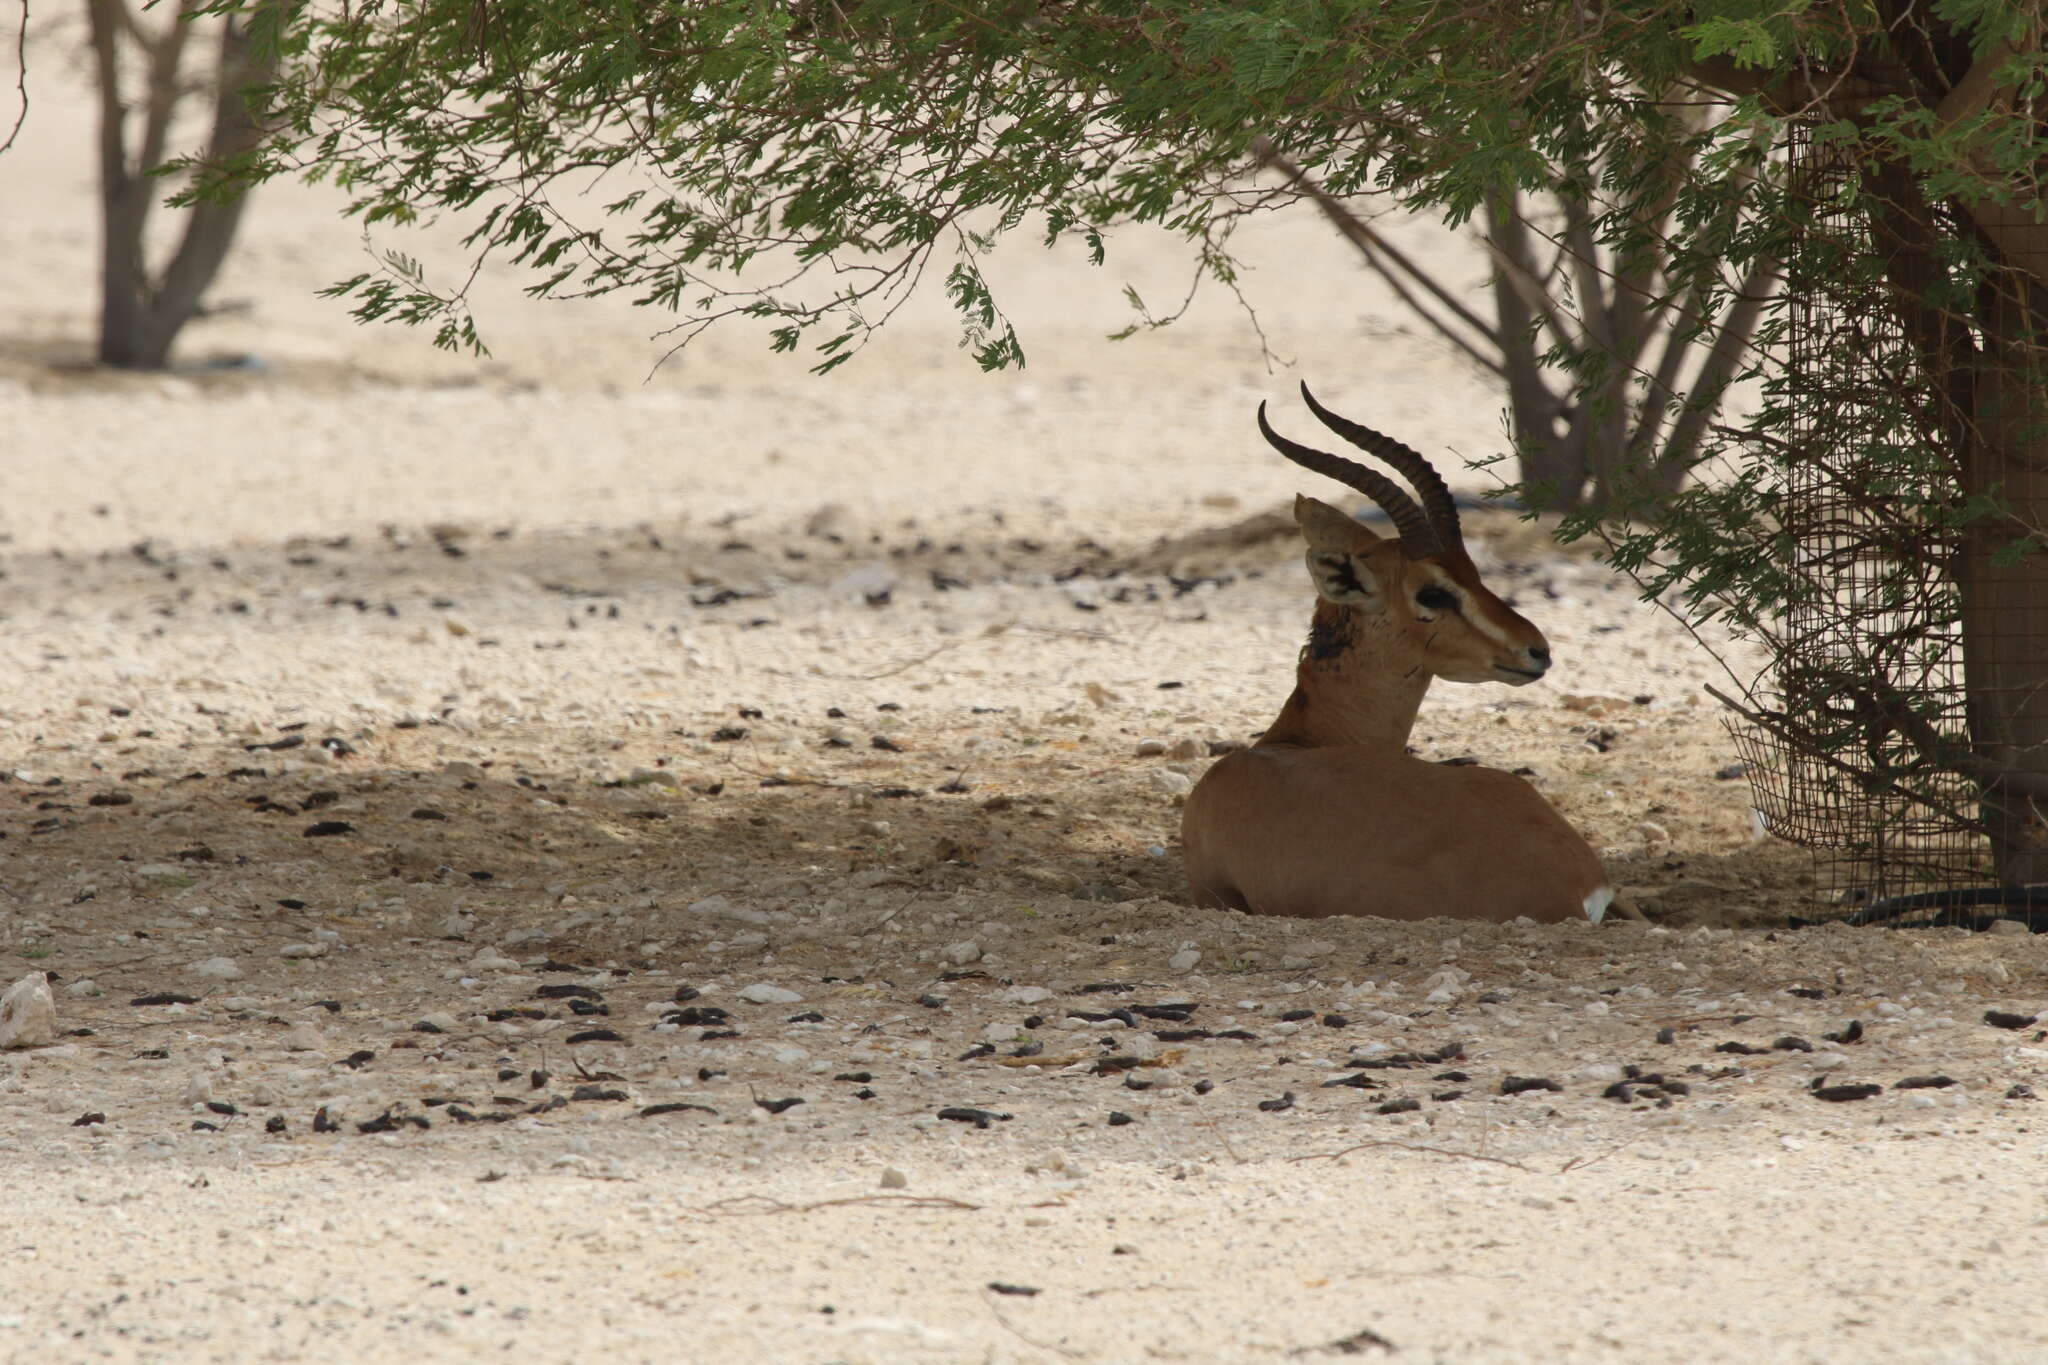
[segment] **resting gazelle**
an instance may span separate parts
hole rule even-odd
[[[1328,504],[1300,495],[1294,504],[1318,598],[1293,693],[1255,746],[1227,755],[1206,773],[1186,801],[1181,833],[1194,903],[1289,916],[1372,915],[1401,920],[1440,916],[1480,920],[1602,918],[1614,896],[1597,857],[1582,837],[1524,779],[1492,768],[1433,764],[1407,755],[1406,740],[1431,679],[1520,686],[1543,677],[1552,660],[1545,636],[1484,585],[1465,549],[1457,511],[1444,481],[1418,451],[1323,409],[1303,385],[1307,406],[1328,428],[1407,478],[1420,502],[1383,475],[1357,462],[1301,446],[1275,433],[1260,406],[1260,432],[1287,458],[1367,495],[1391,516],[1398,538],[1384,539]]]

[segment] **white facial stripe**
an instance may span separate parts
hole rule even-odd
[[[1498,624],[1472,608],[1473,599],[1454,579],[1433,565],[1425,565],[1434,584],[1458,599],[1463,609],[1460,613],[1469,624],[1483,636],[1497,645],[1505,647],[1508,643],[1507,632]]]

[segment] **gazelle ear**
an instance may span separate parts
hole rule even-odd
[[[1379,538],[1337,509],[1310,497],[1297,496],[1294,513],[1307,543],[1306,564],[1319,595],[1336,604],[1377,611],[1384,607],[1384,598],[1379,580],[1363,555]]]

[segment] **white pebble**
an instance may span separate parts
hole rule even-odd
[[[0,1049],[42,1046],[55,1040],[56,1013],[54,1001],[45,973],[34,970],[16,982],[0,995]]]
[[[1155,789],[1170,797],[1184,796],[1192,790],[1193,782],[1188,776],[1169,769],[1152,769],[1148,776],[1151,784]]]
[[[294,943],[285,945],[279,949],[279,957],[287,959],[311,959],[324,956],[327,950],[327,945],[323,943]]]
[[[301,1021],[288,1029],[282,1041],[285,1049],[289,1051],[320,1051],[324,1046],[324,1039],[319,1029],[309,1021]]]
[[[1011,987],[1002,992],[998,998],[1006,1003],[1025,1005],[1036,1004],[1051,998],[1054,993],[1046,987],[1033,985],[1022,985]]]
[[[907,1177],[899,1169],[892,1167],[885,1167],[881,1174],[879,1184],[882,1189],[902,1189],[907,1187]]]
[[[1187,947],[1176,952],[1168,960],[1168,965],[1172,970],[1187,971],[1193,969],[1201,960],[1202,954],[1197,948]]]
[[[959,966],[965,966],[980,959],[983,952],[981,945],[973,939],[954,943],[946,947],[943,954],[947,961]]]
[[[784,1004],[800,1002],[805,998],[796,991],[766,983],[754,983],[736,992],[741,999],[758,1004]]]
[[[193,964],[187,969],[190,974],[225,981],[239,980],[245,974],[233,958],[224,956],[215,956]]]

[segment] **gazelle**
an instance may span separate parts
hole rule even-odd
[[[1407,919],[1443,916],[1481,920],[1602,918],[1614,897],[1597,857],[1582,837],[1524,779],[1496,769],[1424,762],[1406,754],[1406,740],[1431,679],[1522,686],[1543,677],[1552,660],[1545,636],[1484,585],[1465,549],[1457,511],[1443,479],[1418,451],[1324,409],[1303,385],[1310,410],[1334,432],[1406,477],[1420,501],[1370,467],[1288,441],[1273,430],[1259,407],[1260,432],[1285,457],[1367,495],[1391,516],[1398,537],[1384,539],[1327,503],[1297,495],[1294,514],[1307,543],[1307,567],[1319,595],[1293,693],[1258,742],[1215,763],[1187,798],[1181,833],[1195,904],[1304,917],[1355,914]]]

